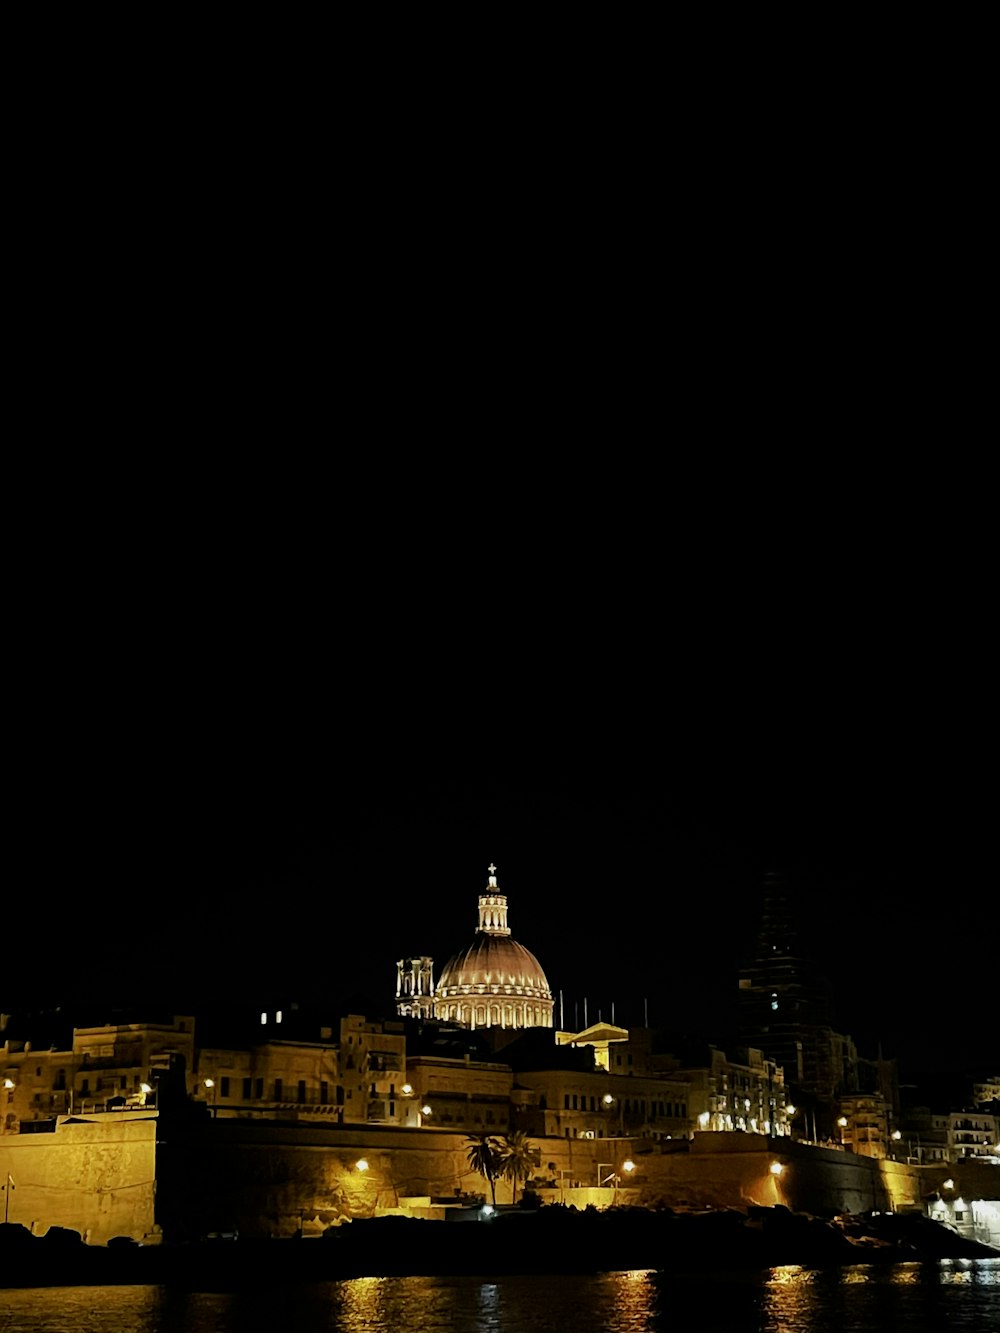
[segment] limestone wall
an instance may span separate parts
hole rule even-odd
[[[87,1119],[59,1119],[54,1133],[0,1136],[0,1182],[10,1177],[14,1185],[4,1194],[4,1220],[25,1226],[36,1235],[43,1235],[53,1226],[77,1231],[90,1243],[103,1245],[113,1236],[127,1236],[148,1242],[159,1238],[154,1223],[156,1140],[156,1116],[131,1113],[106,1113]]]
[[[468,1167],[466,1134],[441,1130],[229,1120],[156,1118],[156,1112],[109,1114],[60,1122],[55,1133],[0,1138],[0,1181],[8,1170],[16,1183],[8,1198],[9,1218],[41,1234],[51,1226],[69,1227],[98,1245],[117,1235],[180,1241],[234,1230],[245,1236],[288,1236],[404,1208],[419,1216],[443,1217],[440,1200],[490,1194],[487,1183]],[[783,1204],[794,1211],[819,1214],[922,1207],[920,1169],[752,1135],[707,1133],[676,1141],[536,1139],[538,1191],[546,1202],[605,1207],[613,1203],[678,1209]],[[497,1203],[511,1203],[510,1182],[496,1183]],[[596,1185],[613,1171],[622,1181],[615,1191]],[[622,1170],[626,1158],[636,1165],[631,1174]],[[769,1170],[775,1160],[784,1168],[779,1176]]]

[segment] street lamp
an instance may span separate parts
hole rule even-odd
[[[840,1141],[842,1147],[844,1144],[844,1131],[849,1123],[845,1116],[840,1116],[837,1120],[837,1124],[841,1129]]]
[[[207,1077],[204,1081],[204,1087],[211,1090],[212,1098],[212,1117],[216,1119],[217,1110],[217,1106],[216,1102],[217,1092],[215,1080]]]
[[[624,1118],[625,1098],[618,1098],[619,1110],[619,1135],[624,1137]],[[610,1111],[614,1105],[617,1099],[609,1092],[603,1095],[602,1101],[605,1108]]]

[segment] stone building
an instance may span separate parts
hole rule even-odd
[[[494,1027],[518,1029],[553,1026],[554,999],[544,972],[536,957],[512,936],[507,917],[507,897],[499,891],[494,865],[490,864],[487,891],[479,896],[479,920],[473,940],[446,962],[435,988],[432,959],[423,955],[397,962],[396,1012],[401,1016],[428,1017],[432,1012],[438,1019],[463,1023],[472,1028]]]

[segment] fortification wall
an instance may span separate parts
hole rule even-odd
[[[61,1118],[53,1133],[0,1136],[0,1180],[9,1182],[4,1194],[3,1220],[27,1227],[33,1234],[44,1235],[52,1226],[74,1230],[90,1243],[102,1245],[114,1236],[128,1236],[148,1243],[160,1238],[154,1220],[156,1145],[156,1116],[131,1113],[107,1113],[88,1119]]]
[[[60,1122],[54,1134],[0,1138],[0,1181],[8,1170],[16,1183],[8,1198],[9,1219],[42,1234],[52,1226],[68,1227],[97,1245],[122,1234],[138,1240],[193,1240],[214,1232],[261,1236],[311,1235],[343,1222],[403,1210],[418,1216],[444,1217],[440,1200],[490,1195],[488,1184],[467,1165],[468,1141],[464,1133],[360,1126],[319,1126],[246,1120],[158,1120],[155,1114],[111,1114]],[[543,1201],[603,1207],[613,1204],[690,1209],[783,1205],[795,1211],[819,1215],[922,1207],[919,1169],[751,1135],[705,1133],[688,1139],[651,1144],[635,1140],[535,1139],[540,1161],[533,1182]],[[512,1202],[511,1183],[496,1183],[497,1203]],[[597,1185],[611,1173],[620,1179],[615,1190]],[[632,1173],[622,1169],[626,1159],[636,1164]],[[783,1166],[780,1175],[769,1170],[773,1161]]]

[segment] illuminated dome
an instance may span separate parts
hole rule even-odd
[[[456,954],[445,964],[435,990],[434,1009],[436,1017],[465,1023],[472,1027],[497,1026],[515,1028],[553,1026],[553,997],[544,973],[538,961],[530,951],[512,938],[507,922],[507,898],[497,890],[496,866],[491,865],[487,892],[479,896],[479,923],[473,943]]]

